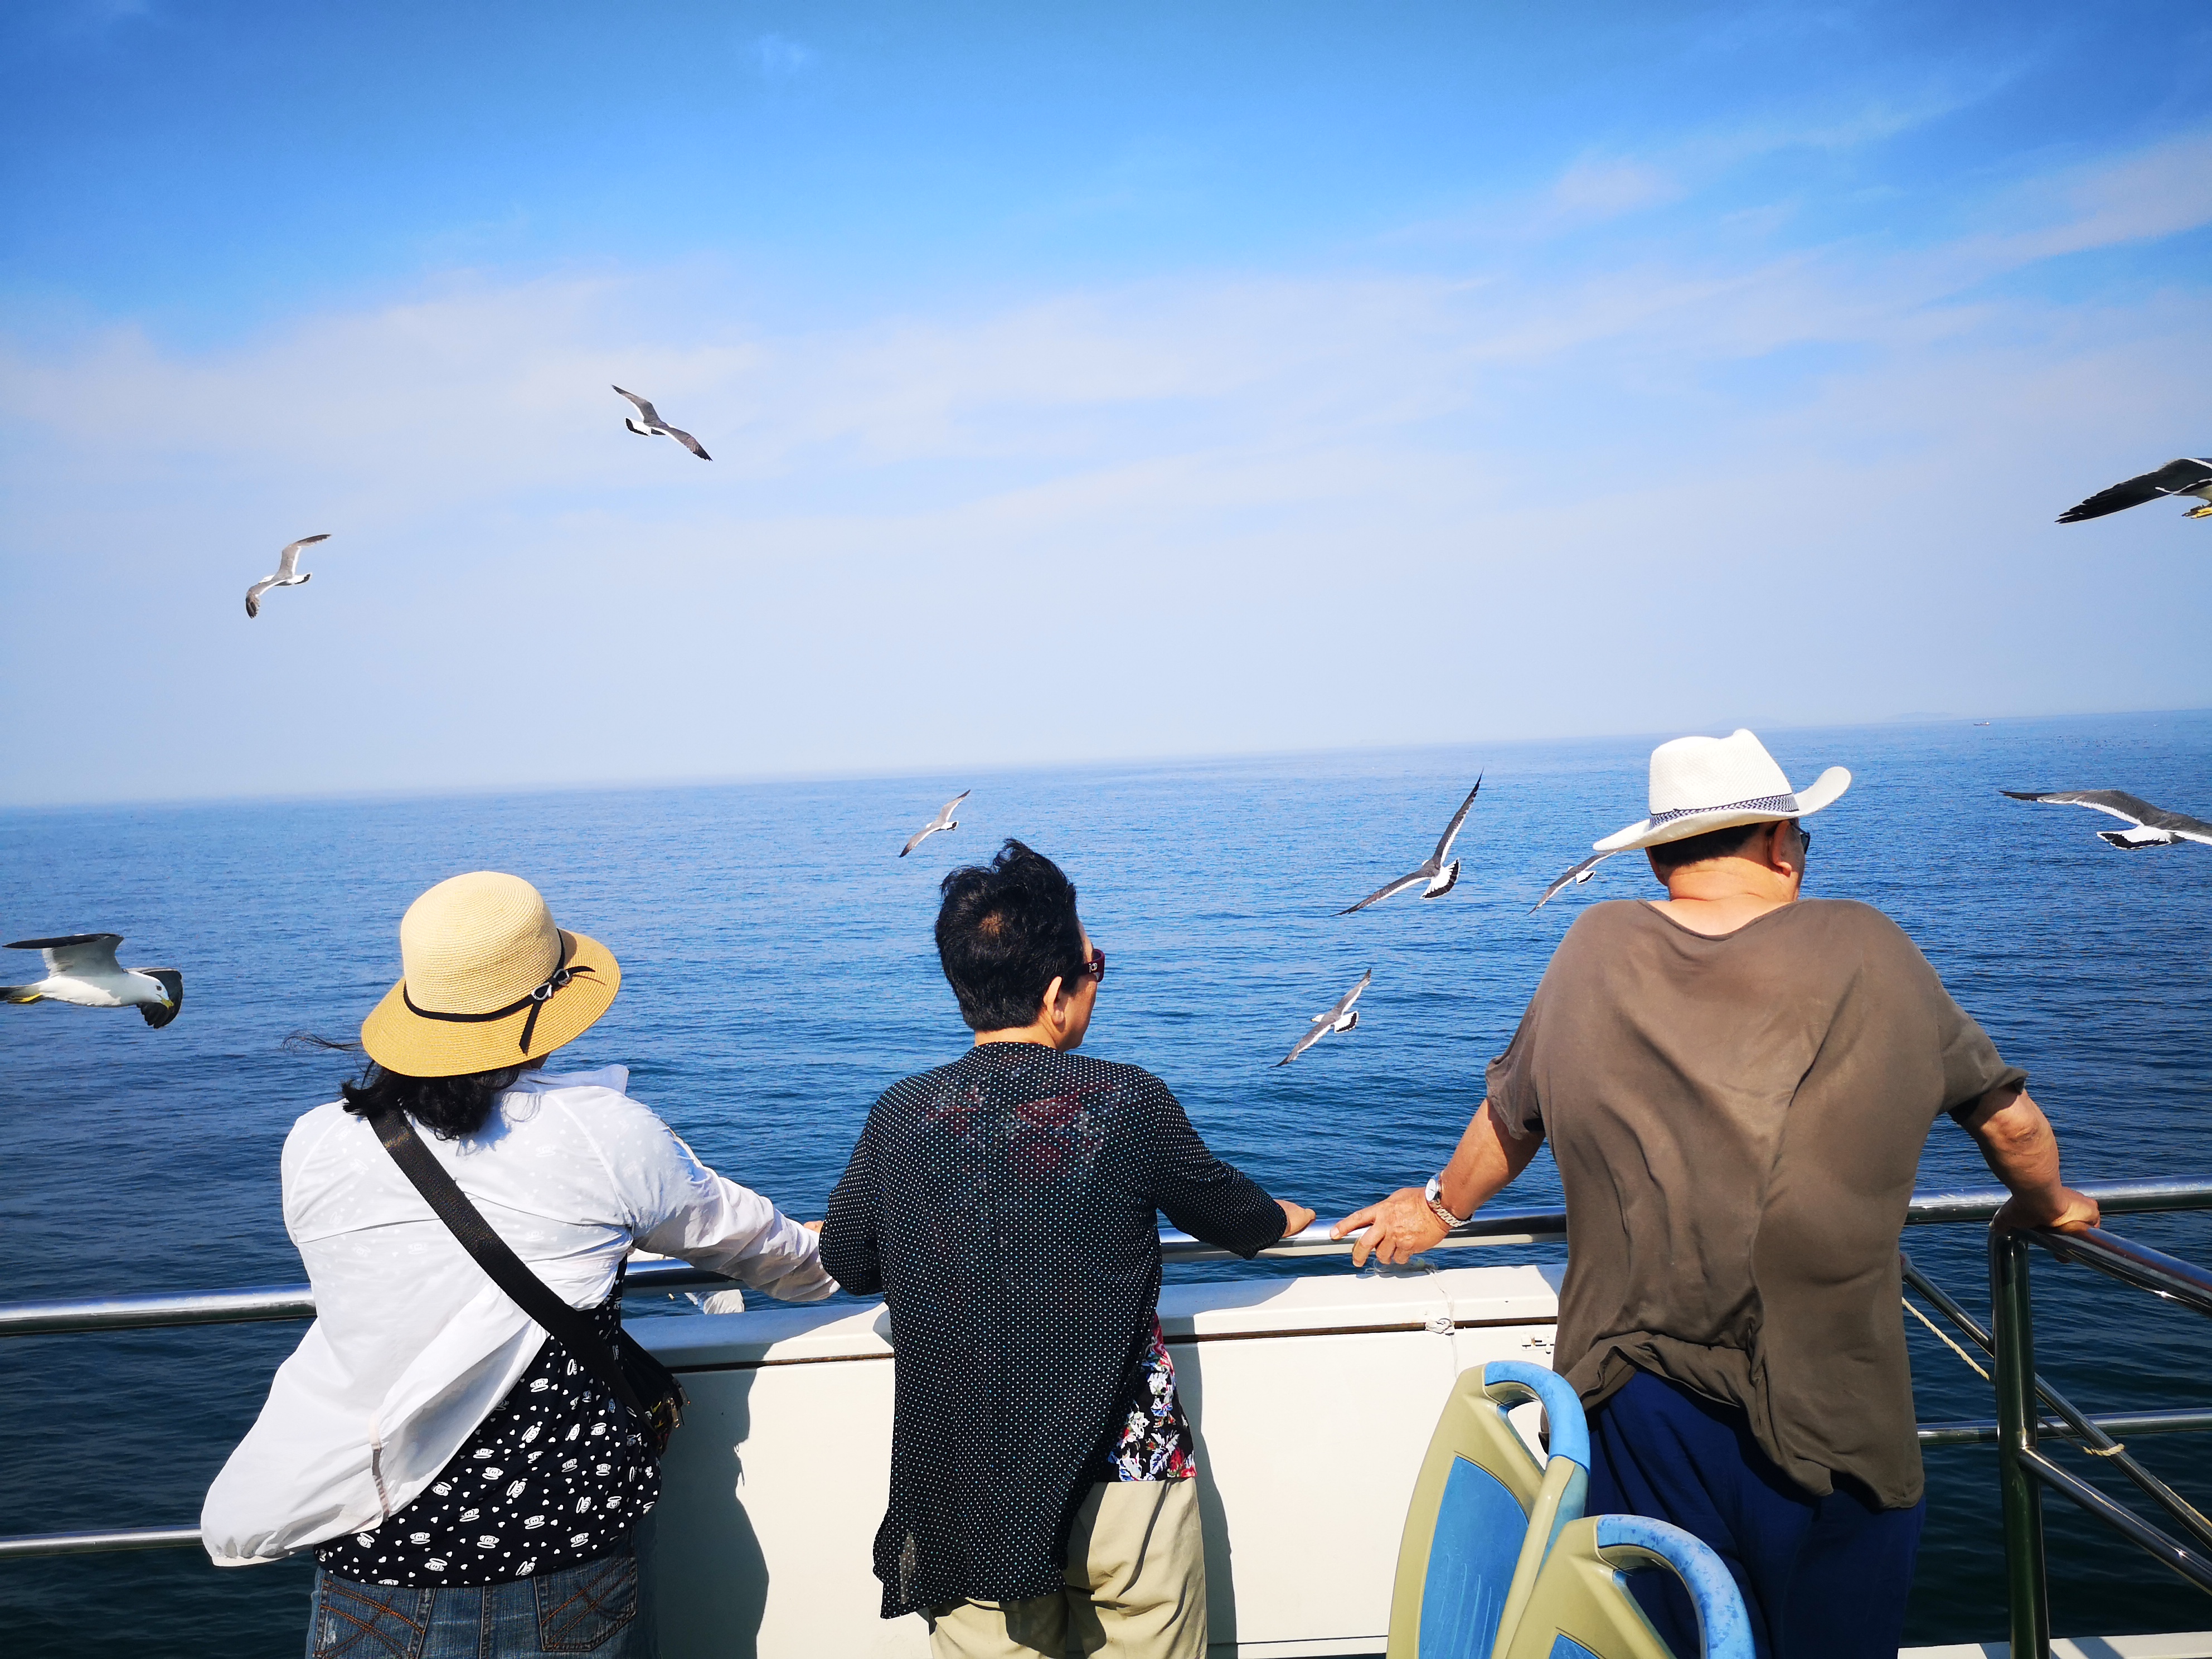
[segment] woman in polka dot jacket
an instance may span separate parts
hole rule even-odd
[[[890,1499],[873,1549],[884,1618],[923,1613],[937,1657],[1063,1652],[1203,1659],[1206,1644],[1206,1592],[1190,1434],[1156,1315],[1160,1275],[1156,1216],[1247,1258],[1311,1221],[1312,1212],[1278,1200],[1210,1152],[1164,1084],[1139,1068],[1079,1056],[1105,969],[1077,916],[1075,888],[1049,860],[1010,840],[992,864],[947,875],[936,933],[941,962],[975,1044],[956,1063],[902,1081],[880,1097],[830,1203],[822,1261],[847,1291],[886,1295],[896,1355]]]

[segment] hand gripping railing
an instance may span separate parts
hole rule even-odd
[[[2212,1273],[2094,1227],[2068,1232],[1991,1232],[1989,1248],[1994,1332],[1987,1346],[1995,1360],[2000,1486],[2008,1568],[2008,1609],[2012,1654],[2048,1659],[2051,1641],[2041,1504],[2042,1487],[2048,1485],[2197,1587],[2212,1593],[2212,1521],[2141,1466],[2106,1431],[2121,1425],[2115,1419],[2086,1419],[2035,1374],[2029,1260],[2029,1245],[2043,1247],[2060,1261],[2085,1266],[2212,1318]],[[2039,1395],[2086,1443],[2087,1451],[2116,1467],[2163,1509],[2188,1540],[2178,1539],[2053,1461],[2038,1445],[2046,1426],[2038,1405]]]
[[[312,1291],[304,1285],[216,1291],[125,1296],[0,1304],[0,1338],[215,1324],[302,1321],[315,1316]],[[196,1546],[201,1540],[196,1528],[168,1528],[0,1536],[0,1557],[83,1553]],[[2087,1419],[2076,1413],[2039,1378],[2035,1387],[2058,1416],[2035,1424],[2044,1434],[2076,1436],[2100,1448],[2112,1445],[2107,1430],[2138,1434],[2212,1428],[2212,1412],[2139,1413]],[[2212,1178],[2175,1178],[2150,1181],[2086,1182],[2080,1187],[2110,1214],[2212,1209]],[[1448,1235],[1438,1248],[1475,1248],[1564,1241],[1568,1234],[1564,1210],[1482,1213]],[[1917,1192],[1907,1209],[1908,1226],[1988,1222],[2008,1198],[2002,1188]],[[642,1261],[628,1265],[625,1289],[641,1295],[731,1285],[733,1281],[680,1261]],[[1332,1222],[1318,1219],[1299,1236],[1260,1253],[1267,1259],[1287,1260],[1348,1255],[1355,1241],[1329,1239]],[[1923,1444],[1951,1444],[1998,1441],[2002,1449],[2008,1431],[2002,1419],[1920,1425]],[[1917,1273],[1906,1259],[1905,1277],[1988,1353],[1994,1341],[1959,1305]],[[1164,1262],[1188,1263],[1234,1259],[1231,1255],[1183,1232],[1163,1229],[1159,1243]],[[2155,1253],[2125,1246],[2138,1272],[2150,1273]],[[2035,1567],[2041,1573],[2039,1523]]]
[[[301,1321],[314,1317],[314,1304],[309,1286],[287,1285],[219,1291],[125,1296],[0,1304],[0,1337],[225,1323]],[[2212,1178],[2177,1178],[2154,1181],[2090,1182],[2081,1187],[2110,1213],[2212,1209]],[[1437,1248],[1465,1248],[1564,1242],[1567,1233],[1564,1210],[1480,1214],[1447,1237]],[[1907,1212],[1908,1226],[1988,1221],[2008,1199],[2002,1189],[1987,1188],[1916,1193]],[[728,1288],[734,1281],[679,1261],[632,1261],[627,1272],[627,1289],[648,1293],[705,1287]],[[1355,1241],[1327,1237],[1334,1223],[1321,1218],[1296,1237],[1261,1252],[1264,1259],[1295,1259],[1349,1255]],[[1233,1260],[1233,1255],[1181,1231],[1164,1228],[1159,1234],[1163,1261],[1182,1263]]]

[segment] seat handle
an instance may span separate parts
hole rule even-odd
[[[1586,1419],[1577,1391],[1564,1376],[1550,1369],[1522,1361],[1492,1361],[1481,1367],[1482,1390],[1486,1396],[1502,1405],[1514,1405],[1534,1400],[1543,1405],[1549,1425],[1548,1455],[1565,1458],[1588,1470],[1590,1460]]]

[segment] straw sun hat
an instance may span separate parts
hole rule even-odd
[[[1852,776],[1844,767],[1830,767],[1804,790],[1793,790],[1784,773],[1751,731],[1741,728],[1725,739],[1692,735],[1655,748],[1650,758],[1648,817],[1594,844],[1594,851],[1607,853],[1647,848],[1732,826],[1806,817],[1834,802],[1849,787]]]
[[[362,1024],[362,1042],[371,1059],[389,1071],[416,1077],[449,1077],[501,1069],[538,1059],[580,1036],[607,1010],[620,987],[620,969],[611,952],[595,940],[557,928],[542,896],[532,884],[513,875],[480,871],[452,878],[429,889],[409,906],[399,927],[404,976]]]

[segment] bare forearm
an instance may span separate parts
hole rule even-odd
[[[2047,1118],[2023,1090],[2002,1103],[1986,1099],[1962,1121],[1962,1125],[1975,1139],[1989,1167],[2013,1195],[1998,1218],[2001,1226],[2045,1226],[2094,1224],[2098,1218],[2094,1202],[2065,1187],[2062,1180],[2059,1146]]]
[[[1487,1099],[1471,1120],[1440,1179],[1440,1194],[1446,1207],[1457,1215],[1468,1216],[1516,1178],[1533,1158],[1542,1140],[1537,1133],[1516,1139],[1506,1129]]]
[[[1486,1101],[1468,1126],[1439,1181],[1440,1201],[1455,1215],[1468,1216],[1521,1172],[1542,1142],[1536,1133],[1518,1140],[1507,1133],[1494,1109]],[[1355,1266],[1364,1267],[1370,1257],[1386,1264],[1402,1262],[1439,1243],[1449,1230],[1420,1188],[1407,1187],[1339,1221],[1332,1231],[1334,1237],[1361,1233],[1352,1249]]]

